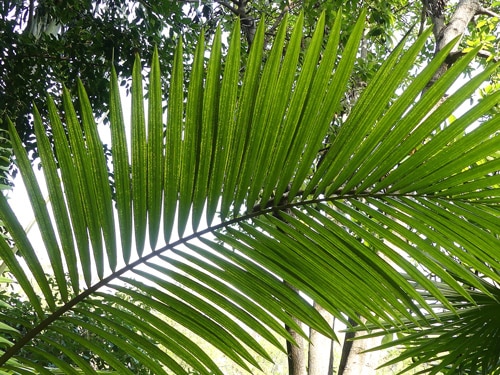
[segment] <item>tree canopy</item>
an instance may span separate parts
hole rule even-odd
[[[193,52],[196,36],[200,31],[202,14],[194,9],[184,7],[184,3],[179,1],[89,0],[47,0],[43,1],[27,0],[3,1],[0,13],[0,116],[1,128],[6,129],[6,115],[15,123],[22,140],[29,151],[32,161],[38,158],[33,126],[32,108],[34,103],[40,108],[42,117],[46,119],[47,114],[43,105],[47,91],[54,95],[60,92],[64,83],[75,94],[77,78],[86,84],[95,115],[99,118],[108,112],[109,74],[112,65],[118,73],[121,87],[129,88],[132,69],[136,53],[146,61],[150,61],[153,47],[158,47],[160,61],[165,69],[163,73],[164,82],[168,81],[169,73],[167,68],[172,66],[172,52],[177,38],[182,37],[188,53]],[[60,100],[55,96],[58,106]]]
[[[6,129],[6,115],[14,122],[32,160],[37,160],[38,156],[33,127],[32,106],[36,104],[43,119],[47,119],[44,103],[46,91],[55,96],[56,105],[60,105],[59,94],[63,84],[75,95],[77,76],[86,86],[93,110],[98,119],[109,112],[107,104],[109,72],[111,65],[116,69],[121,87],[129,88],[132,68],[136,53],[140,54],[143,65],[150,61],[152,48],[157,45],[161,64],[163,86],[168,88],[173,48],[177,39],[182,38],[186,56],[193,56],[198,34],[203,30],[208,41],[213,36],[218,24],[225,33],[231,30],[235,19],[240,19],[244,50],[252,43],[258,21],[263,18],[266,23],[266,45],[270,45],[280,21],[288,14],[291,23],[300,12],[304,12],[304,28],[303,47],[307,46],[319,15],[325,11],[328,26],[333,22],[340,7],[344,8],[340,48],[342,49],[361,10],[367,9],[366,27],[360,52],[345,103],[346,108],[377,70],[400,38],[408,32],[415,37],[431,24],[435,25],[434,34],[435,43],[429,43],[416,64],[425,65],[438,49],[459,34],[465,33],[460,46],[451,59],[477,46],[481,46],[478,63],[483,66],[486,61],[498,59],[498,15],[495,11],[496,3],[491,7],[477,0],[446,2],[438,0],[417,2],[402,0],[382,2],[373,0],[288,1],[267,2],[262,0],[212,1],[203,2],[189,1],[102,0],[93,1],[56,0],[10,0],[2,2],[0,13],[0,128]],[[498,89],[498,76],[493,76],[491,85],[483,87],[483,93],[487,94]],[[4,169],[12,165],[7,161],[0,161],[0,166]]]

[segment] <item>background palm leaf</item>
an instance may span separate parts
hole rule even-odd
[[[28,267],[23,267],[5,240],[0,242],[2,259],[32,305],[39,318],[20,333],[9,330],[0,361],[3,371],[17,373],[50,372],[32,358],[43,358],[67,373],[97,373],[66,347],[58,344],[53,335],[77,342],[98,355],[120,374],[134,373],[110,352],[75,333],[80,328],[122,349],[156,374],[187,374],[182,362],[202,374],[223,374],[210,357],[179,329],[179,325],[206,340],[243,368],[260,367],[255,355],[271,359],[245,326],[279,347],[276,335],[292,341],[283,323],[304,334],[293,318],[330,337],[335,334],[304,296],[314,300],[341,320],[347,316],[382,327],[424,323],[437,317],[431,302],[402,274],[406,273],[444,307],[455,312],[454,295],[475,303],[469,287],[493,297],[489,284],[477,279],[470,268],[498,283],[498,258],[491,253],[497,246],[499,188],[493,175],[498,169],[498,118],[491,118],[469,133],[464,131],[498,102],[498,92],[447,127],[446,120],[496,67],[492,66],[437,106],[443,96],[478,51],[466,55],[423,95],[419,96],[452,47],[443,50],[399,96],[395,95],[430,33],[423,34],[406,52],[402,42],[385,62],[341,126],[331,134],[362,36],[364,19],[360,18],[338,60],[339,25],[335,25],[323,48],[324,17],[320,21],[301,65],[299,59],[302,20],[300,16],[287,44],[284,20],[267,59],[262,65],[263,27],[259,28],[242,78],[240,73],[238,23],[222,70],[220,33],[216,34],[206,68],[202,38],[195,54],[188,88],[183,87],[182,45],[176,49],[165,128],[156,53],[152,61],[148,115],[144,110],[140,64],[135,66],[132,93],[131,143],[129,152],[116,77],[113,73],[110,115],[118,226],[114,219],[112,193],[102,147],[83,86],[79,84],[79,117],[66,90],[64,96],[65,131],[56,108],[49,98],[50,123],[57,147],[51,151],[39,119],[36,124],[42,163],[53,206],[54,224],[46,207],[18,136],[11,124],[12,143],[43,237],[45,251],[29,241],[2,194],[0,198],[0,215]],[[425,279],[427,270],[447,284],[448,292]],[[62,301],[56,301],[49,280],[53,277]],[[158,245],[161,227],[166,245]],[[45,347],[56,348],[63,360]],[[295,293],[284,281],[304,293]],[[148,237],[152,250],[145,248]]]
[[[435,281],[436,285],[453,305],[456,312],[451,312],[439,303],[435,303],[435,311],[439,311],[436,317],[427,317],[430,324],[424,326],[410,322],[406,322],[404,330],[390,328],[360,337],[367,337],[379,335],[397,335],[395,340],[390,340],[385,344],[372,350],[377,350],[398,345],[404,349],[399,356],[384,364],[384,367],[403,360],[411,359],[411,364],[404,371],[410,370],[422,364],[433,364],[431,373],[445,372],[463,374],[498,374],[500,365],[498,356],[499,348],[498,334],[500,327],[500,322],[498,318],[500,309],[498,288],[481,278],[477,277],[477,282],[483,285],[488,293],[473,288],[468,292],[474,301],[467,300],[443,283]],[[424,297],[430,301],[435,298],[419,285],[414,285]]]

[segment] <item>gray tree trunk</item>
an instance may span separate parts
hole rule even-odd
[[[306,340],[295,331],[286,326],[288,331],[292,336],[297,344],[298,345],[293,345],[289,342],[287,342],[288,362],[289,375],[307,375],[307,359],[306,344]]]
[[[310,341],[309,345],[308,360],[308,375],[329,375],[333,373],[333,341],[329,338],[311,329],[309,337]],[[333,316],[315,302],[314,304],[315,308],[323,317],[332,328],[334,320]]]
[[[365,353],[363,352],[380,344],[380,338],[371,338],[369,339],[355,340],[352,344],[345,367],[342,373],[339,372],[339,375],[376,375],[376,369],[379,365],[379,361],[381,353],[378,351]]]
[[[488,15],[494,17],[499,17],[499,15],[490,9],[484,7],[479,0],[460,0],[457,5],[451,17],[444,12],[444,7],[447,1],[441,0],[422,0],[424,10],[423,15],[429,16],[433,25],[433,32],[435,40],[435,54],[441,50],[455,38],[463,35],[466,31],[469,24],[475,16],[482,15]],[[458,50],[458,43],[451,52],[444,64],[443,64],[429,83],[428,88],[444,74],[447,70],[463,53]],[[450,20],[446,23],[448,16]]]
[[[379,361],[382,353],[380,351],[372,352],[364,352],[367,350],[375,347],[380,344],[380,338],[373,338],[358,340],[353,340],[358,334],[348,332],[345,336],[339,368],[338,375],[376,375],[376,369],[379,365]],[[354,325],[355,321],[349,318],[349,322]]]
[[[287,326],[285,326],[286,329],[295,341],[296,345],[294,345],[288,341],[286,342],[288,357],[288,375],[307,375],[307,362],[306,341],[303,336],[302,336],[294,330]],[[297,289],[285,281],[284,283],[291,289],[298,293]],[[300,326],[302,325],[300,321],[292,317],[293,320]]]

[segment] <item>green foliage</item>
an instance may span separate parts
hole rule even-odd
[[[332,135],[331,128],[341,111],[364,33],[365,12],[355,24],[348,39],[341,45],[341,13],[324,41],[326,15],[321,16],[306,51],[301,55],[304,19],[300,14],[291,33],[285,15],[266,59],[262,59],[266,28],[259,26],[241,78],[240,23],[236,22],[226,59],[222,60],[221,32],[216,34],[208,61],[201,37],[185,81],[182,44],[176,48],[169,88],[167,118],[163,118],[158,53],[154,53],[150,71],[149,106],[145,109],[139,60],[133,71],[130,148],[127,139],[116,72],[112,71],[110,108],[112,165],[115,175],[116,205],[114,209],[106,160],[84,84],[78,83],[78,113],[68,90],[63,93],[64,117],[49,98],[47,105],[55,149],[51,145],[38,110],[33,114],[40,155],[52,205],[50,213],[14,125],[8,120],[13,149],[45,244],[30,243],[4,196],[0,194],[0,214],[22,257],[15,256],[6,242],[0,240],[0,255],[29,302],[37,322],[20,336],[9,336],[0,358],[0,369],[8,373],[47,373],[40,361],[57,365],[61,371],[94,373],[90,364],[77,361],[72,347],[61,346],[57,349],[74,363],[59,362],[49,347],[39,348],[38,341],[49,342],[55,333],[76,341],[120,374],[134,374],[129,364],[93,342],[120,349],[154,374],[223,374],[223,370],[192,337],[200,337],[244,370],[261,367],[256,359],[273,360],[256,335],[283,351],[282,340],[292,340],[285,325],[306,336],[292,317],[330,338],[336,334],[310,303],[310,298],[345,323],[348,315],[360,325],[384,328],[430,327],[437,315],[436,306],[457,313],[456,298],[474,304],[477,293],[491,295],[491,283],[499,283],[498,218],[500,201],[498,151],[499,117],[493,116],[476,127],[471,127],[498,103],[500,92],[493,93],[450,124],[450,117],[498,67],[487,68],[448,97],[444,96],[477,55],[477,48],[458,60],[432,87],[421,94],[454,45],[445,47],[413,80],[410,73],[431,32],[427,31],[408,46],[401,42],[368,81],[366,87]],[[498,362],[498,351],[488,351],[486,361],[474,350],[465,357],[455,356],[455,365]],[[446,346],[432,346],[436,356],[460,342],[451,333]],[[91,342],[73,333],[83,330],[93,337]],[[12,330],[17,321],[5,321]],[[428,278],[429,273],[447,288]]]
[[[56,94],[61,92],[61,82],[76,92],[77,77],[85,83],[94,112],[98,118],[108,111],[109,81],[110,66],[114,66],[120,77],[120,86],[130,90],[130,79],[136,52],[146,61],[150,61],[153,47],[158,47],[160,61],[165,69],[162,74],[163,82],[167,85],[172,59],[172,52],[177,38],[183,37],[189,54],[196,41],[195,36],[201,28],[200,20],[194,11],[183,12],[183,2],[173,1],[139,1],[91,0],[40,1],[16,0],[3,2],[0,11],[0,101],[0,128],[7,129],[6,115],[14,121],[23,142],[30,152],[30,159],[35,160],[38,156],[34,134],[32,111],[33,103],[40,108],[42,117],[46,118],[45,96],[47,91]]]
[[[468,46],[463,50],[466,52],[478,46],[480,46],[483,51],[488,54],[486,62],[493,60],[498,56],[498,40],[495,35],[498,25],[499,19],[496,17],[490,17],[482,16],[475,24],[471,30],[472,32],[464,42]]]
[[[142,375],[148,375],[153,373],[119,346],[84,328],[83,324],[91,324],[96,329],[109,330],[108,326],[99,319],[113,319],[106,311],[90,304],[80,304],[81,312],[74,311],[66,316],[70,319],[80,321],[82,325],[78,326],[69,321],[60,320],[55,322],[53,330],[42,337],[34,338],[32,343],[37,347],[36,351],[21,350],[20,355],[24,360],[34,362],[48,369],[58,369],[62,362],[67,366],[78,367],[87,362],[93,370],[102,370],[115,373],[110,366],[97,354],[99,350],[109,353],[119,361],[126,364],[129,369],[135,374]],[[41,322],[40,317],[35,314],[30,303],[23,294],[18,292],[15,284],[8,287],[11,281],[8,277],[1,281],[5,285],[0,292],[0,303],[2,307],[0,315],[0,325],[9,325],[9,329],[2,333],[2,350],[6,350],[9,346],[8,342],[16,341]],[[49,284],[55,296],[57,306],[64,303],[58,290],[58,286],[54,278],[49,278]],[[95,347],[93,351],[79,341],[74,339],[75,336],[90,342]],[[137,328],[128,325],[124,320],[119,323],[131,331]],[[68,349],[65,354],[61,352],[61,345]],[[118,335],[119,339],[126,340],[124,336]],[[50,314],[50,310],[46,310],[46,314]]]
[[[432,371],[444,373],[473,374],[500,374],[500,366],[498,332],[500,328],[500,306],[499,302],[500,290],[494,285],[484,279],[478,278],[478,282],[482,284],[486,292],[472,289],[470,293],[472,300],[467,300],[453,291],[445,284],[436,281],[436,286],[442,290],[453,304],[455,311],[451,311],[441,305],[436,305],[435,310],[439,312],[433,317],[427,317],[429,325],[420,326],[410,322],[406,322],[404,332],[390,327],[387,332],[398,332],[397,340],[386,342],[373,350],[388,348],[397,345],[405,349],[394,358],[383,366],[389,366],[400,361],[409,360],[409,365],[401,373],[412,370],[423,364],[432,364]],[[429,300],[433,298],[426,290],[416,285],[422,295]],[[385,330],[382,334],[387,334]]]

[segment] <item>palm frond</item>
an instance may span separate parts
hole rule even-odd
[[[300,16],[287,44],[284,21],[266,61],[262,63],[263,27],[259,27],[242,78],[237,22],[226,59],[222,65],[220,31],[216,35],[207,64],[201,36],[185,88],[181,43],[175,53],[166,119],[162,116],[162,97],[156,52],[151,67],[149,104],[146,122],[139,62],[133,72],[130,152],[116,76],[112,71],[110,109],[114,186],[110,186],[104,152],[83,86],[79,84],[80,117],[74,107],[68,91],[64,89],[64,116],[60,115],[50,99],[48,105],[55,150],[51,150],[36,111],[35,116],[42,164],[52,203],[52,220],[14,127],[10,124],[11,141],[43,236],[44,246],[30,243],[3,195],[0,199],[0,217],[17,245],[21,257],[15,256],[6,241],[0,240],[1,257],[39,316],[21,335],[13,335],[0,357],[0,370],[16,373],[51,373],[28,355],[44,359],[68,374],[89,371],[89,366],[68,349],[54,343],[54,333],[100,356],[110,368],[122,374],[133,372],[104,347],[76,334],[78,328],[125,350],[133,358],[157,374],[188,374],[182,363],[202,374],[223,373],[180,326],[207,341],[244,369],[260,368],[255,356],[271,359],[247,328],[278,347],[276,336],[291,340],[284,323],[306,336],[293,318],[330,337],[335,334],[307,299],[311,298],[340,319],[359,317],[381,328],[431,322],[437,317],[432,303],[402,275],[406,273],[444,307],[455,313],[454,295],[474,304],[470,286],[490,297],[493,292],[469,270],[474,270],[499,283],[499,262],[492,250],[498,247],[498,143],[499,119],[494,117],[469,131],[470,126],[496,104],[498,92],[449,125],[445,122],[497,66],[490,67],[438,105],[477,51],[467,54],[421,97],[422,91],[453,45],[442,51],[399,96],[395,94],[424,45],[429,31],[406,50],[402,41],[374,77],[342,125],[331,135],[363,35],[364,17],[360,17],[338,60],[340,25],[335,24],[323,49],[324,20],[322,16],[301,65],[299,61],[302,21]],[[447,284],[450,294],[426,279],[427,271]],[[55,278],[62,300],[55,300],[49,278]],[[36,345],[38,340],[59,351],[64,361],[52,352]],[[113,210],[112,187],[117,194]],[[328,135],[330,142],[326,150],[323,143]],[[166,244],[161,246],[160,228]]]
[[[423,364],[432,365],[428,371],[432,373],[487,374],[500,374],[500,342],[499,338],[500,326],[500,317],[499,289],[486,280],[478,277],[477,282],[483,285],[484,289],[489,290],[487,294],[470,286],[469,294],[473,301],[467,300],[443,283],[435,281],[436,285],[453,305],[456,312],[451,312],[440,304],[435,304],[435,310],[440,311],[435,318],[429,317],[429,324],[424,326],[407,322],[403,330],[388,329],[377,334],[397,334],[398,338],[372,350],[376,350],[396,346],[402,347],[401,354],[383,365],[387,366],[405,360],[411,359],[411,363],[402,373],[413,369]],[[435,298],[419,285],[415,285],[425,299],[431,300]],[[423,370],[417,373],[427,372]]]

